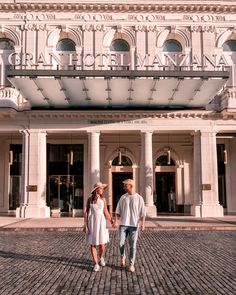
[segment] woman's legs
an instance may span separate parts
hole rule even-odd
[[[100,258],[104,256],[105,250],[105,244],[101,244],[100,246],[99,244],[99,254]]]
[[[93,260],[95,264],[98,264],[98,260],[97,253],[96,245],[91,245],[91,252]]]

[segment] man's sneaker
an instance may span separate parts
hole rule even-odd
[[[135,268],[133,264],[131,264],[129,268],[130,273],[131,272],[135,272]]]
[[[105,266],[106,265],[103,255],[100,259],[100,264],[101,266]]]
[[[96,273],[98,271],[100,267],[99,266],[98,264],[95,264],[94,269],[93,269]]]
[[[122,267],[125,266],[125,261],[126,257],[125,256],[121,256],[121,258],[120,262]]]

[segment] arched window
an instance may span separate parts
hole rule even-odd
[[[117,157],[113,160],[112,165],[113,166],[132,166],[132,161],[127,157],[122,155],[121,158],[121,164],[119,164],[119,157]]]
[[[156,161],[156,166],[175,166],[175,163],[171,157],[170,165],[169,163],[168,165],[168,157],[167,155],[163,155],[159,157]]]
[[[5,38],[0,38],[0,50],[14,50],[14,42],[9,39]]]
[[[236,40],[230,40],[226,41],[223,45],[223,51],[231,51],[235,52],[236,50]]]
[[[75,43],[70,39],[66,38],[61,40],[57,43],[56,50],[57,51],[74,51],[76,50],[75,45]]]
[[[113,41],[112,42],[110,46],[110,50],[112,51],[121,52],[125,52],[130,51],[130,47],[128,43],[129,42],[124,41],[126,40],[120,39],[116,39]]]
[[[182,52],[182,47],[180,43],[176,40],[172,39],[168,39],[170,40],[165,41],[163,47],[163,51],[168,52]]]

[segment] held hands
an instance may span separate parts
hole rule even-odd
[[[84,224],[83,228],[83,232],[88,235],[89,234],[89,230],[86,224],[85,226]]]
[[[117,226],[117,220],[112,220],[111,224],[113,228],[116,228]]]

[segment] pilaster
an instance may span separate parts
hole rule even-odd
[[[50,217],[50,208],[46,204],[46,185],[47,181],[46,160],[46,131],[22,130],[23,140],[22,175],[22,196],[21,203],[20,207],[16,209],[16,216],[18,217],[29,218]]]
[[[194,204],[191,209],[192,214],[198,217],[219,217],[223,216],[223,207],[219,204],[218,197],[218,184],[217,161],[217,157],[216,136],[214,132],[197,132],[194,138],[194,176],[195,180],[194,187]]]

